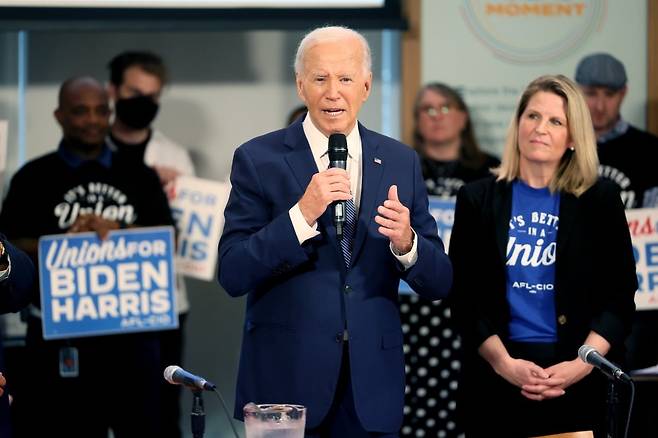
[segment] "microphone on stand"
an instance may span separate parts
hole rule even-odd
[[[335,133],[330,135],[328,143],[328,154],[330,163],[329,168],[340,168],[346,170],[348,151],[345,134]],[[345,201],[337,201],[333,203],[333,222],[336,228],[336,234],[339,241],[342,237],[343,233],[343,226],[345,222]]]
[[[164,379],[171,384],[178,384],[189,387],[193,389],[199,389],[211,391],[216,390],[216,385],[200,377],[186,371],[179,366],[171,365],[164,370]]]
[[[601,355],[594,347],[587,345],[582,345],[577,352],[580,359],[598,369],[611,379],[626,382],[631,382],[630,376],[622,371],[620,367],[611,362]]]
[[[231,429],[235,438],[240,438],[236,430],[223,398],[217,389],[216,385],[199,376],[190,373],[178,366],[174,365],[166,367],[163,374],[166,381],[171,384],[185,386],[191,389],[193,394],[193,405],[191,413],[191,426],[193,438],[202,438],[205,431],[205,414],[204,405],[202,397],[202,390],[213,391],[219,399]]]
[[[607,403],[607,437],[627,437],[629,429],[635,394],[635,386],[633,381],[629,375],[623,372],[621,368],[603,357],[594,347],[587,345],[582,345],[578,351],[578,356],[585,362],[597,368],[601,371],[609,378],[608,384]],[[630,399],[628,405],[628,413],[626,418],[621,421],[617,412],[619,408],[619,395],[615,384],[618,380],[629,385],[630,391]],[[623,435],[621,428],[623,428]]]

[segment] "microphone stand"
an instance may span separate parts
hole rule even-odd
[[[628,428],[628,423],[630,420],[630,410],[629,413],[629,418],[623,419],[621,418],[620,413],[621,398],[619,388],[617,384],[613,379],[608,379],[607,404],[607,421],[608,419],[606,438],[619,438],[627,436]],[[632,407],[633,397],[631,397],[630,403]]]
[[[607,416],[608,422],[607,427],[608,429],[606,435],[607,438],[617,438],[616,417],[616,407],[618,403],[618,397],[615,385],[615,382],[611,379],[608,380],[607,401]]]
[[[193,400],[191,414],[191,429],[193,438],[202,438],[204,434],[205,428],[205,417],[204,404],[203,400],[202,395],[203,390],[199,389],[197,390],[192,390],[193,396]]]

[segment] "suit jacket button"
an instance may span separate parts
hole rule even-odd
[[[558,323],[561,325],[565,325],[567,322],[567,317],[564,315],[559,315],[558,319]]]
[[[343,339],[343,334],[344,333],[340,332],[335,335],[335,342],[337,343],[341,343]]]
[[[351,292],[352,290],[352,289],[349,285],[345,285],[343,291],[344,289],[344,293],[347,294]]]

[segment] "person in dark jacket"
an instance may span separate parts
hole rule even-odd
[[[0,234],[0,314],[16,312],[28,305],[35,291],[34,287],[36,279],[36,275],[33,263],[27,255],[8,241],[4,235]],[[10,437],[9,406],[9,394],[5,389],[8,382],[2,372],[4,368],[2,346],[0,342],[0,437]]]
[[[587,106],[576,84],[564,76],[542,76],[531,82],[522,95],[506,143],[502,163],[494,177],[463,186],[457,197],[455,219],[450,246],[450,255],[454,268],[454,312],[464,344],[464,359],[460,387],[459,411],[469,422],[463,422],[468,437],[490,436],[492,431],[510,437],[525,437],[592,429],[596,436],[604,436],[606,412],[606,378],[577,357],[579,346],[587,344],[616,362],[624,356],[624,340],[630,330],[634,309],[634,295],[637,285],[631,240],[618,190],[609,182],[598,180],[596,146]]]

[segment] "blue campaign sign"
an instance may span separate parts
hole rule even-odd
[[[44,339],[53,339],[170,329],[178,326],[175,297],[173,227],[154,227],[113,231],[106,240],[100,240],[95,233],[88,233],[44,236],[39,241],[39,269]]]
[[[435,219],[437,223],[438,234],[444,245],[446,252],[448,251],[451,233],[454,220],[455,202],[455,198],[442,198],[434,196],[429,196],[429,209],[430,213]],[[410,286],[405,282],[401,280],[399,288],[399,293],[404,294],[409,294],[414,293]]]

